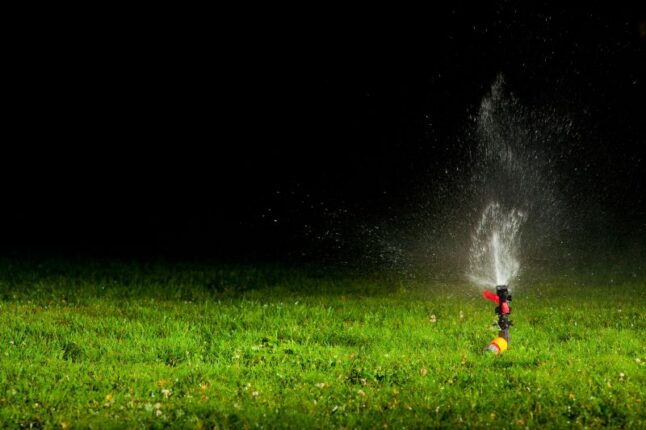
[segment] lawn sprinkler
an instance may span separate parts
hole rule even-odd
[[[484,290],[484,297],[497,305],[495,311],[498,316],[498,322],[497,322],[499,329],[498,337],[494,338],[489,344],[486,350],[494,352],[496,354],[500,354],[505,351],[510,343],[510,338],[509,329],[512,324],[508,317],[511,312],[511,308],[510,304],[512,297],[508,288],[506,285],[497,285],[495,294],[487,290]]]

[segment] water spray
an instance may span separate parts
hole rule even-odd
[[[473,179],[473,208],[478,203],[483,205],[482,214],[472,233],[467,275],[471,282],[485,289],[484,297],[496,304],[498,336],[490,342],[486,349],[498,354],[508,349],[510,342],[511,291],[508,284],[517,277],[520,270],[521,232],[531,212],[532,230],[546,236],[551,235],[560,212],[556,176],[551,160],[553,156],[545,152],[545,142],[558,143],[569,126],[555,117],[541,115],[526,108],[505,89],[503,76],[498,76],[491,88],[491,92],[482,99],[477,120],[477,145],[474,154],[475,167]]]
[[[499,331],[498,336],[491,341],[486,349],[486,350],[494,352],[496,354],[500,354],[506,350],[510,343],[510,336],[509,329],[513,322],[507,318],[511,312],[511,308],[510,304],[512,297],[507,285],[497,285],[495,294],[487,290],[484,290],[484,297],[497,305],[495,311],[498,316],[498,323]]]

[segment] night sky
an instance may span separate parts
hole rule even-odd
[[[575,129],[558,167],[568,186],[565,198],[576,202],[586,231],[613,238],[615,245],[646,243],[646,16],[640,10],[590,9],[565,10],[545,5],[520,7],[509,1],[493,5],[466,6],[400,14],[387,11],[353,14],[331,11],[260,10],[227,12],[207,17],[197,12],[158,20],[155,15],[140,15],[123,24],[87,22],[73,27],[57,26],[41,33],[16,36],[15,59],[7,65],[14,77],[5,83],[11,93],[0,175],[2,185],[0,246],[5,253],[140,256],[282,261],[360,259],[372,243],[367,234],[376,226],[405,224],[422,213],[436,213],[465,179],[472,142],[469,132],[481,101],[498,75],[503,73],[509,90],[528,108],[547,110],[572,120]]]

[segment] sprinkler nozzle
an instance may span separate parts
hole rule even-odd
[[[497,354],[504,352],[510,343],[510,338],[509,329],[513,322],[508,319],[508,316],[511,312],[511,308],[510,304],[512,297],[508,288],[506,285],[497,285],[495,294],[486,290],[484,292],[484,297],[487,299],[497,304],[495,311],[498,316],[498,322],[499,332],[498,337],[491,342],[487,348]]]
[[[505,339],[508,345],[510,342],[509,327],[513,324],[509,321],[508,316],[511,312],[511,307],[509,303],[513,299],[506,285],[498,285],[496,288],[496,292],[498,299],[498,305],[495,309],[495,311],[498,316],[499,336]]]

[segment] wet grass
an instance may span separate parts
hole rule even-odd
[[[416,428],[424,427],[573,428],[645,428],[646,415],[646,278],[629,272],[611,278],[587,273],[553,273],[550,277],[526,276],[514,291],[512,348],[497,358],[481,351],[495,335],[493,305],[466,283],[437,274],[410,279],[391,275],[328,274],[325,270],[259,266],[44,262],[39,264],[0,260],[0,427],[34,427],[164,427],[199,428],[223,427]]]

